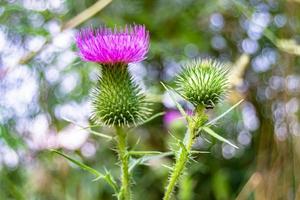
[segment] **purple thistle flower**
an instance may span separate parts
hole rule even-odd
[[[79,50],[79,55],[83,60],[88,61],[95,62],[103,64],[128,63],[141,61],[145,59],[149,48],[149,33],[146,29],[144,25],[138,25],[128,26],[126,25],[124,29],[120,28],[119,30],[115,27],[113,31],[111,28],[101,27],[97,29],[89,28],[83,30],[76,35],[76,43]]]

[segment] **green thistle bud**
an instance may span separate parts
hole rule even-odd
[[[129,126],[133,124],[135,125],[143,120],[147,117],[150,112],[149,105],[145,100],[145,95],[142,93],[140,88],[134,83],[133,79],[129,73],[127,64],[123,64],[110,64],[102,65],[102,69],[101,74],[98,81],[97,86],[93,94],[92,102],[93,108],[93,119],[98,123],[107,125],[111,126],[115,125],[122,126],[126,125]]]
[[[206,108],[212,108],[223,98],[225,94],[228,89],[228,80],[227,78],[228,68],[222,64],[216,61],[209,59],[205,60],[195,60],[191,62],[187,63],[183,70],[177,77],[176,84],[178,93],[184,98],[188,101],[192,103],[195,107],[202,106]]]

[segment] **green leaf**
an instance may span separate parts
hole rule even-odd
[[[81,168],[82,169],[94,175],[98,178],[98,177],[102,177],[106,176],[102,174],[96,170],[82,163],[81,162],[74,159],[65,154],[60,151],[53,149],[50,150],[50,151],[57,154],[62,156],[71,162],[75,164]]]
[[[153,155],[158,155],[163,153],[159,151],[129,151],[129,153],[128,151],[129,155],[134,156],[138,156]]]
[[[207,127],[202,127],[202,129],[213,137],[232,146],[237,149],[238,149],[238,147],[229,141],[213,131],[211,128]]]
[[[7,144],[9,146],[14,149],[16,149],[20,147],[25,147],[25,145],[23,139],[13,132],[10,131],[8,127],[0,125],[0,138],[4,140]]]
[[[105,170],[106,174],[104,178],[109,185],[113,188],[116,194],[117,194],[119,190],[118,187],[118,186],[114,178],[111,174],[106,168]]]
[[[206,124],[205,125],[207,126],[215,124],[215,123],[226,115],[239,105],[245,100],[243,99],[241,100],[235,104],[226,111],[217,117],[210,121]]]
[[[93,180],[95,181],[100,179],[104,179],[114,190],[116,193],[118,189],[117,189],[118,187],[115,181],[111,175],[107,170],[105,175],[96,170],[90,167],[79,161],[72,158],[65,154],[60,151],[53,149],[50,150],[50,151],[59,155],[65,158],[71,162],[78,166],[82,169],[96,176],[97,177]]]
[[[182,151],[187,152],[187,150],[184,144],[180,139],[178,142],[179,145],[182,150]]]
[[[144,164],[148,161],[154,159],[158,159],[160,158],[169,156],[175,154],[172,152],[165,152],[167,153],[162,153],[158,155],[154,155],[150,156],[149,155],[141,157],[142,158],[135,159],[131,159],[129,165],[129,172],[131,172],[134,168],[135,167],[138,165],[140,165]]]
[[[113,137],[99,132],[94,131],[90,129],[88,131],[94,135],[101,137],[106,139],[111,140],[113,139]]]
[[[170,166],[163,164],[162,163],[162,167],[164,167],[171,171],[174,169]]]
[[[113,139],[113,137],[99,132],[93,130],[90,128],[95,126],[92,126],[84,127],[68,119],[64,118],[64,120],[73,124],[81,128],[86,130],[92,134],[106,139],[111,140]]]
[[[191,154],[208,154],[212,152],[206,151],[201,151],[193,150],[192,149]]]
[[[175,98],[171,93],[169,88],[162,82],[161,83],[165,89],[169,94],[172,100],[176,105],[178,110],[180,111],[181,115],[185,117],[187,120],[188,116],[186,112],[185,112],[181,105],[177,102]]]
[[[165,114],[165,112],[161,112],[156,114],[155,114],[146,120],[138,124],[137,125],[137,126],[141,126],[151,121],[156,118]]]

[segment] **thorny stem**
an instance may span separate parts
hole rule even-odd
[[[171,174],[167,187],[166,187],[164,196],[163,200],[170,200],[171,197],[175,187],[184,169],[186,164],[189,159],[189,156],[191,152],[192,146],[197,135],[196,134],[198,129],[202,126],[204,121],[206,120],[206,116],[204,113],[204,108],[197,108],[195,114],[192,119],[188,120],[188,128],[187,132],[185,136],[184,145],[184,147],[180,147],[179,151],[175,154],[179,156],[176,158],[176,162],[171,173]]]
[[[117,126],[115,126],[117,138],[118,147],[118,151],[119,157],[121,164],[121,188],[118,197],[119,200],[130,200],[131,193],[130,189],[130,185],[129,164],[129,155],[127,151],[127,136],[125,132],[123,131],[121,127]]]

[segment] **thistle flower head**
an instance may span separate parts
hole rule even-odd
[[[183,71],[177,76],[176,84],[178,93],[182,96],[188,101],[192,103],[195,107],[202,106],[206,108],[213,108],[224,96],[228,88],[228,81],[227,76],[228,68],[222,64],[216,61],[209,59],[204,60],[195,60],[188,63],[184,67]]]
[[[93,112],[93,118],[98,124],[102,124],[111,126],[115,125],[122,126],[129,126],[136,125],[141,122],[145,120],[150,113],[149,104],[145,99],[145,95],[141,91],[139,87],[134,82],[131,76],[128,71],[128,67],[123,64],[116,64],[109,67],[105,66],[102,67],[102,72],[100,76],[95,90],[92,98]]]
[[[144,60],[149,48],[149,33],[143,25],[139,25],[127,26],[117,29],[116,26],[113,30],[110,28],[105,27],[101,27],[98,29],[88,28],[83,30],[76,35],[76,43],[79,50],[79,54],[83,60],[103,64],[108,64],[123,63],[127,64],[133,62],[138,62]]]

